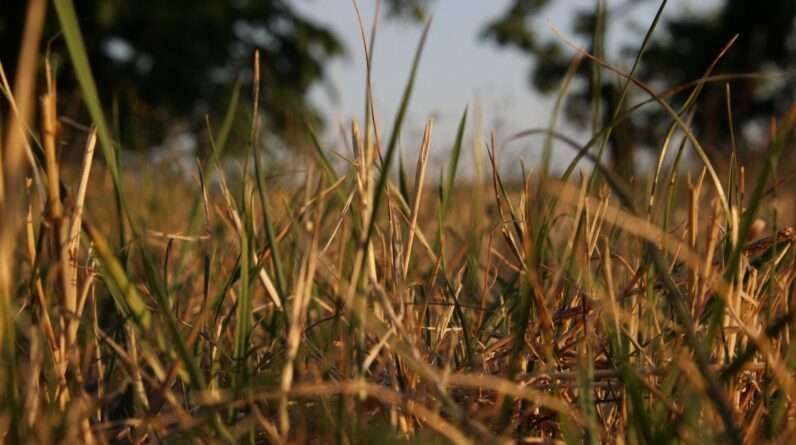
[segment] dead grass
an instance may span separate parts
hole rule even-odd
[[[248,443],[413,441],[567,443],[789,443],[794,440],[792,302],[796,273],[795,230],[782,224],[791,219],[793,194],[775,179],[777,154],[790,147],[793,113],[772,126],[772,145],[755,178],[740,176],[737,163],[688,177],[676,169],[636,178],[633,188],[599,165],[593,176],[529,172],[509,185],[496,167],[502,150],[494,134],[486,149],[492,165],[475,165],[474,171],[490,171],[489,181],[457,184],[455,159],[438,187],[426,180],[429,151],[441,150],[428,123],[415,170],[401,181],[388,173],[422,47],[421,42],[401,109],[388,139],[381,138],[371,112],[363,129],[354,121],[348,135],[350,164],[334,170],[320,145],[292,167],[300,173],[288,182],[267,181],[257,155],[232,170],[218,168],[219,146],[187,176],[162,174],[160,167],[115,171],[115,158],[94,168],[95,130],[87,133],[81,168],[60,162],[57,87],[48,81],[40,103],[42,122],[24,141],[5,142],[5,150],[42,149],[44,162],[22,169],[4,158],[3,235],[0,252],[1,344],[0,438],[7,443]],[[669,136],[694,138],[679,117]],[[251,150],[258,151],[257,116],[252,119]],[[454,142],[454,160],[467,143],[461,131]],[[20,100],[4,88],[13,107]]]

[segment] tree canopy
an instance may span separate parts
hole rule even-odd
[[[638,76],[642,80],[663,90],[698,80],[731,39],[737,34],[738,40],[720,60],[713,74],[784,72],[792,70],[796,61],[796,34],[793,29],[796,18],[796,2],[789,0],[770,0],[764,4],[747,0],[723,1],[714,11],[702,15],[684,14],[666,20],[655,31],[652,42],[642,59]],[[553,40],[542,40],[534,30],[536,24],[533,19],[552,3],[548,0],[514,0],[503,16],[487,25],[482,36],[500,45],[517,49],[533,57],[534,63],[529,78],[534,88],[546,92],[556,89],[570,62],[561,42]],[[731,84],[733,117],[739,151],[744,152],[754,140],[744,132],[760,121],[781,113],[796,99],[796,84],[791,77],[765,78],[759,76],[733,80]],[[699,99],[693,123],[697,136],[714,157],[727,152],[731,145],[724,83],[713,83],[706,86]],[[635,114],[632,120],[615,129],[611,143],[614,163],[627,174],[632,167],[633,142],[661,131],[670,120],[661,110],[650,110]],[[578,73],[586,87],[573,93],[569,102],[567,115],[577,122],[583,122],[589,111],[588,101],[597,90],[605,103],[602,119],[604,125],[618,104],[616,75],[601,75],[598,86],[587,64],[582,64]],[[599,15],[597,9],[582,9],[574,12],[576,16],[574,33],[590,41],[589,51],[600,53],[601,32],[597,27]],[[610,26],[614,17],[625,17],[627,11],[641,4],[645,0],[625,0],[603,10],[602,22]],[[628,59],[616,54],[602,55],[610,63],[625,66]],[[635,55],[640,50],[638,46],[625,48],[622,53]],[[688,93],[674,96],[674,105],[681,105]],[[637,43],[642,41],[644,31],[639,28]],[[633,32],[624,27],[621,32]]]
[[[737,34],[738,38],[717,66],[716,74],[754,73],[767,74],[786,74],[796,68],[796,2],[788,0],[769,0],[763,3],[746,0],[736,1],[725,1],[715,13],[705,16],[682,16],[667,22],[665,36],[655,41],[645,58],[641,75],[646,81],[674,85],[681,84],[698,79],[724,46]],[[741,129],[760,122],[765,129],[771,116],[781,115],[796,99],[796,84],[792,75],[766,79],[754,78],[731,81],[732,105],[734,124]],[[731,140],[727,117],[725,84],[712,84],[707,87],[701,96],[694,122],[702,140],[713,152],[728,152]],[[648,113],[646,125],[651,125],[659,115]],[[742,133],[738,135],[741,139],[741,149],[750,142]]]
[[[285,0],[194,1],[190,0],[139,0],[130,2],[110,1],[79,1],[75,6],[100,92],[121,103],[121,110],[142,116],[148,127],[166,124],[165,116],[200,123],[202,115],[222,106],[237,77],[248,83],[252,76],[238,76],[251,68],[254,49],[261,51],[263,95],[262,106],[270,126],[281,132],[300,120],[317,118],[315,111],[306,101],[306,94],[313,84],[325,78],[325,67],[331,59],[342,54],[344,49],[337,37],[328,29],[301,15]],[[0,59],[12,76],[24,22],[26,1],[12,0],[4,5],[0,20]],[[51,13],[45,35],[51,38],[50,46],[56,56],[65,52],[54,17]],[[65,91],[74,86],[70,69],[60,69],[59,86]],[[156,129],[151,136],[155,142],[164,132]]]
[[[217,2],[139,0],[134,2],[105,1],[99,2],[80,1],[75,4],[100,91],[122,111],[144,118],[155,137],[162,136],[167,116],[195,122],[222,106],[237,78],[250,82],[250,76],[239,76],[250,68],[253,50],[259,48],[263,62],[263,108],[271,128],[280,133],[318,117],[306,96],[312,85],[326,78],[325,65],[346,50],[334,32],[299,13],[289,0],[244,0]],[[680,15],[666,20],[658,27],[637,75],[662,90],[698,79],[736,32],[740,38],[718,64],[715,74],[792,70],[796,59],[796,3],[791,0],[768,0],[764,5],[748,0],[721,2],[714,11],[700,15]],[[536,18],[552,4],[551,0],[513,0],[503,15],[485,24],[480,37],[527,54],[535,61],[529,73],[529,84],[543,92],[555,91],[571,61],[571,54],[559,40],[539,38]],[[796,85],[791,77],[774,79],[750,78],[732,81],[732,99],[736,132],[741,151],[752,141],[744,130],[781,111],[795,99]],[[633,8],[651,0],[626,0],[612,3],[608,9],[573,9],[575,27],[571,31],[587,41],[589,50],[603,55],[609,63],[623,65],[639,48],[626,48],[624,54],[602,54],[602,37],[616,29],[616,22]],[[577,74],[582,88],[571,93],[566,115],[584,125],[592,114],[593,97],[602,98],[600,115],[603,125],[620,104],[616,75],[596,75],[588,63],[582,63]],[[712,153],[723,153],[730,147],[724,84],[710,84],[701,95],[694,120],[695,131]],[[649,110],[616,128],[611,140],[612,158],[626,173],[632,166],[632,155],[639,140],[655,140],[651,136],[667,118],[660,111]],[[14,0],[5,3],[0,18],[0,58],[8,74],[13,75],[26,1]],[[386,0],[391,17],[423,18],[433,0]],[[57,55],[65,51],[52,16],[45,35],[51,37],[48,47]],[[69,69],[60,69],[59,84],[63,91],[73,85]],[[621,27],[623,33],[637,33],[639,43],[645,31]],[[685,97],[674,97],[675,105]]]

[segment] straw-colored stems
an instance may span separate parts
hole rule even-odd
[[[706,172],[707,171],[703,168],[697,181],[692,184],[689,177],[689,205],[689,245],[695,251],[697,251],[697,243],[700,227],[700,200],[702,187]],[[688,291],[692,299],[693,304],[696,291],[699,285],[699,269],[695,268],[690,270]]]
[[[403,267],[403,277],[407,276],[411,259],[411,255],[420,208],[428,158],[430,147],[430,142],[432,130],[432,121],[428,121],[425,128],[416,170],[415,182],[414,186],[415,190],[414,203],[413,203],[410,227],[407,242]]]
[[[59,263],[59,272],[63,293],[61,300],[59,322],[61,329],[55,358],[59,385],[58,392],[58,402],[63,409],[70,399],[66,377],[68,362],[67,354],[71,349],[71,340],[68,335],[68,327],[69,320],[75,313],[77,305],[76,290],[69,281],[69,256],[65,247],[64,214],[60,191],[60,177],[58,161],[56,152],[57,134],[56,99],[55,87],[48,69],[48,93],[41,97],[42,115],[42,140],[45,152],[46,168],[48,184],[48,216],[52,236]]]
[[[69,266],[67,276],[67,284],[77,297],[78,275],[78,252],[80,245],[80,237],[84,204],[88,185],[97,138],[96,129],[92,128],[88,136],[81,171],[81,177],[71,214],[71,219],[65,247]],[[74,339],[76,335],[89,286],[92,275],[90,274],[87,279],[80,297],[76,302],[75,313],[68,325],[68,338]]]
[[[39,307],[39,315],[41,324],[51,352],[56,355],[57,349],[57,342],[54,329],[49,314],[49,303],[44,288],[43,282],[38,270],[34,270],[35,275],[34,282],[35,293]],[[27,184],[28,194],[28,199],[26,223],[27,252],[30,264],[35,265],[38,258],[36,246],[36,238],[33,215],[32,204],[32,196],[30,190],[30,180]]]
[[[719,233],[721,226],[721,220],[722,216],[720,207],[717,201],[713,201],[712,210],[712,215],[710,229],[707,240],[707,245],[705,253],[705,261],[702,268],[702,273],[703,279],[699,280],[699,284],[694,303],[694,307],[701,308],[703,301],[705,295],[715,274],[713,262],[719,239]]]
[[[619,314],[619,309],[616,294],[614,288],[614,280],[612,263],[611,258],[611,250],[609,240],[605,237],[601,237],[602,241],[602,259],[606,290],[610,300],[611,306],[611,312],[617,341],[617,345],[621,345],[621,338],[622,332],[620,327]]]
[[[318,239],[322,206],[318,205],[308,251],[304,258],[293,293],[294,297],[289,313],[290,328],[288,332],[286,357],[281,379],[280,389],[284,395],[280,400],[279,409],[279,427],[284,441],[287,441],[290,428],[287,394],[290,390],[293,382],[294,364],[303,336],[308,307],[312,298],[312,292],[318,259]]]

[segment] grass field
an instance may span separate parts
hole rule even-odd
[[[209,125],[211,148],[188,174],[172,172],[169,165],[123,166],[81,48],[80,32],[68,2],[54,2],[93,127],[63,142],[56,84],[1,86],[6,102],[18,119],[38,105],[41,125],[15,123],[2,129],[3,161],[0,194],[0,438],[5,443],[500,443],[792,443],[796,438],[793,407],[796,350],[793,336],[796,265],[792,184],[782,154],[791,148],[796,113],[772,117],[770,145],[754,165],[742,166],[735,156],[714,167],[687,125],[688,116],[710,74],[686,90],[689,100],[677,111],[661,95],[648,98],[669,112],[669,134],[658,145],[678,159],[628,181],[607,169],[601,155],[612,126],[597,132],[591,142],[574,150],[596,166],[591,175],[574,167],[556,173],[539,164],[519,177],[505,177],[498,168],[503,141],[493,135],[482,141],[464,138],[472,124],[465,112],[455,141],[436,141],[429,122],[416,159],[398,162],[398,139],[423,51],[421,39],[398,114],[378,132],[372,117],[350,124],[345,166],[330,162],[333,154],[319,143],[295,151],[291,181],[269,179],[277,167],[262,160],[259,118],[251,118],[250,157],[220,169],[229,134],[229,120]],[[456,181],[463,150],[481,151],[483,180]],[[81,163],[65,164],[57,147],[86,140]],[[428,168],[428,153],[453,146],[442,175]],[[537,131],[534,141],[548,151],[559,136],[554,126]],[[35,51],[19,68],[33,80],[37,59]],[[696,153],[696,173],[681,160],[686,152]],[[258,86],[259,59],[252,69]]]

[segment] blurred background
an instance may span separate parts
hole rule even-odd
[[[341,135],[352,118],[363,120],[365,97],[365,59],[354,6],[350,0],[168,1],[142,0],[133,2],[79,1],[75,4],[103,101],[114,118],[115,133],[125,151],[142,156],[186,155],[208,150],[206,122],[217,129],[233,97],[239,93],[229,154],[245,153],[249,122],[252,53],[259,47],[263,63],[263,121],[268,129],[266,145],[275,157],[289,155],[308,143],[308,124],[322,135],[326,149],[348,156]],[[368,32],[378,11],[380,21],[374,50],[373,71],[376,112],[382,132],[388,130],[403,90],[424,21],[434,17],[402,141],[403,155],[413,160],[425,120],[433,118],[436,128],[431,158],[442,160],[453,140],[460,115],[466,106],[486,135],[494,129],[500,141],[521,130],[548,126],[560,83],[576,52],[555,32],[596,54],[627,73],[662,2],[650,0],[490,0],[383,0],[359,0],[360,11]],[[732,122],[738,156],[751,156],[765,144],[769,119],[784,112],[793,103],[796,86],[790,73],[796,60],[796,2],[789,0],[747,1],[669,0],[636,75],[658,92],[699,79],[735,34],[740,36],[716,67],[715,74],[758,73],[765,75],[731,81]],[[571,84],[559,126],[563,131],[582,143],[607,122],[618,106],[627,107],[649,97],[635,87],[626,102],[619,101],[622,79],[606,70],[596,77],[588,60],[580,64]],[[614,131],[609,146],[611,163],[627,177],[646,167],[670,121],[658,106],[646,106]],[[710,84],[701,95],[693,117],[695,131],[716,163],[727,157],[733,145],[728,118],[725,81]],[[44,40],[57,71],[63,114],[72,117],[63,127],[86,125],[87,121],[53,13]],[[5,1],[0,16],[0,59],[12,85],[26,1]],[[531,165],[540,157],[542,138],[512,145],[509,163],[520,159]],[[553,165],[563,166],[572,156],[571,148],[555,147]],[[690,89],[669,98],[675,108],[685,100]],[[600,110],[593,109],[596,96],[600,97]]]

